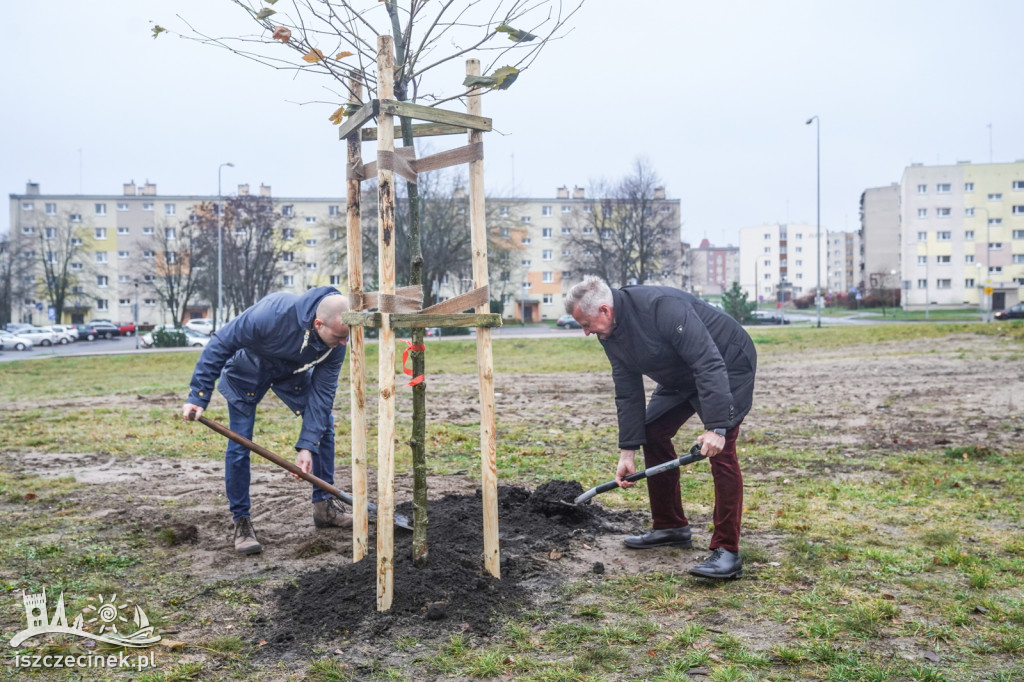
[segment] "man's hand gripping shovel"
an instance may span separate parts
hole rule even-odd
[[[294,475],[307,481],[328,492],[349,505],[353,504],[353,497],[312,474],[304,472],[295,464],[246,438],[219,423],[200,415],[197,420],[213,430],[283,468]],[[412,525],[408,518],[401,514],[394,513],[394,525],[402,529],[413,530]],[[377,508],[373,503],[368,503],[368,509],[370,513],[376,514]]]
[[[622,479],[631,482],[635,482],[666,471],[696,462],[705,458],[700,452],[702,448],[702,443],[696,443],[686,455],[632,474]],[[576,497],[573,504],[578,505],[586,502],[597,495],[619,487],[617,481],[613,480],[595,487]]]

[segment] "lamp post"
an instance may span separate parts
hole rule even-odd
[[[221,171],[223,167],[234,167],[233,163],[227,162],[219,165],[218,170],[218,188],[217,219],[217,305],[214,317],[214,322],[213,327],[215,331],[218,327],[218,318],[223,317],[222,308],[223,289],[222,256],[222,216],[223,210],[221,192]]]
[[[991,220],[988,208],[984,207],[974,207],[975,211],[984,211],[986,222],[985,257],[984,274],[984,278],[982,282],[982,291],[979,305],[982,309],[983,319],[986,323],[990,321],[991,315],[991,296],[988,292],[990,288],[990,261],[991,257],[990,248],[990,232]]]
[[[816,122],[817,190],[817,251],[816,256],[817,272],[816,308],[817,310],[817,327],[821,328],[821,248],[820,193],[820,119],[818,115],[814,115],[806,121],[805,125],[809,125],[813,122]]]
[[[895,285],[899,283],[899,280],[896,278],[897,272],[896,270],[890,270],[890,282],[892,298],[892,305],[893,319],[896,316],[895,311],[896,306],[895,303],[895,295],[896,289]]]
[[[139,293],[139,279],[134,277],[135,301],[133,315],[133,322],[135,329],[134,333],[136,350],[139,350],[139,319],[138,315],[139,307],[138,309]]]

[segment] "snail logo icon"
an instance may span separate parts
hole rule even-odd
[[[161,640],[161,636],[155,632],[141,606],[131,600],[118,600],[118,594],[113,594],[106,598],[101,594],[87,600],[96,603],[87,605],[68,627],[63,592],[61,592],[51,620],[48,616],[46,594],[45,588],[41,594],[23,594],[27,628],[16,633],[10,641],[11,647],[17,647],[23,642],[38,635],[50,633],[69,634],[118,646],[138,648],[152,646]]]

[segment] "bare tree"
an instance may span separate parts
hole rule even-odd
[[[290,216],[275,211],[271,197],[249,196],[232,197],[225,202],[222,226],[223,234],[223,285],[225,306],[236,315],[279,287],[283,264],[294,261],[294,230]],[[215,228],[212,237],[217,238]]]
[[[140,248],[151,257],[141,259],[137,275],[147,279],[165,309],[170,313],[174,327],[180,327],[184,322],[189,304],[200,293],[206,273],[215,267],[216,253],[208,248],[200,220],[196,217],[172,225],[167,223],[157,227],[151,237],[139,243]]]
[[[35,228],[34,260],[42,271],[39,296],[47,299],[55,310],[59,321],[67,303],[76,296],[83,296],[86,288],[83,283],[93,268],[84,256],[95,235],[90,233],[91,227],[83,226],[80,212],[66,211],[60,214],[39,216],[36,220]]]
[[[563,235],[562,242],[573,270],[581,274],[596,274],[614,286],[648,282],[669,277],[679,269],[679,238],[678,222],[673,211],[663,211],[663,186],[658,176],[644,160],[637,160],[632,173],[613,185],[601,183],[593,189],[595,200],[575,209],[564,221],[563,226],[569,228],[569,233]]]

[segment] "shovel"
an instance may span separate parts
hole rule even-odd
[[[646,469],[627,476],[623,480],[633,482],[682,466],[687,465],[706,458],[700,452],[702,448],[702,443],[696,443],[687,454],[678,458]],[[613,480],[590,489],[574,499],[576,505],[586,502],[597,495],[619,487],[617,481]]]
[[[220,434],[241,445],[247,449],[265,458],[299,477],[328,492],[349,505],[353,505],[353,497],[317,477],[300,469],[295,464],[246,438],[219,423],[202,416],[197,420]],[[396,512],[394,516],[394,525],[405,530],[413,530],[412,524],[406,516]],[[377,508],[372,502],[367,504],[369,512],[376,514]]]

